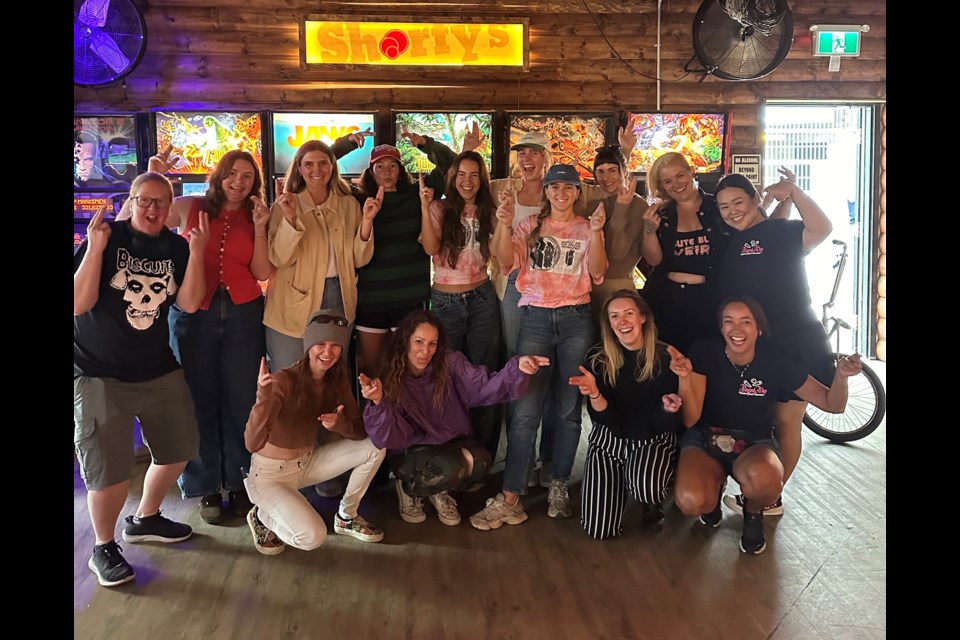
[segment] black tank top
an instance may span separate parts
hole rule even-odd
[[[672,272],[679,272],[706,276],[710,266],[711,243],[706,230],[701,228],[697,230],[684,232],[675,232],[673,247],[664,247],[664,254],[662,263],[657,267],[665,273]]]

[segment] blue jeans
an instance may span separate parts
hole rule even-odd
[[[430,309],[440,320],[445,330],[448,348],[463,352],[471,363],[484,366],[495,372],[499,356],[501,323],[500,316],[500,304],[492,283],[488,281],[472,290],[460,293],[448,293],[431,290]],[[501,412],[497,406],[471,408],[470,415],[475,437],[495,459],[500,440]]]
[[[589,303],[552,309],[529,306],[520,307],[521,323],[517,351],[525,355],[538,355],[550,358],[551,366],[542,368],[531,379],[528,391],[524,396],[513,403],[513,416],[508,429],[508,443],[503,489],[520,494],[526,493],[528,470],[533,460],[537,425],[545,408],[545,400],[549,392],[553,392],[555,403],[553,416],[544,415],[544,422],[551,420],[556,426],[553,451],[553,478],[566,481],[571,474],[580,438],[582,398],[577,387],[568,384],[569,376],[580,375],[578,367],[582,364],[587,351],[595,343],[595,331]]]
[[[184,499],[217,493],[222,490],[239,491],[244,489],[241,467],[249,468],[250,454],[244,443],[245,426],[255,401],[260,362],[266,351],[263,325],[264,299],[260,297],[248,303],[234,305],[225,289],[219,288],[214,295],[208,309],[186,314],[174,305],[169,312],[170,340],[173,351],[181,365],[194,402],[199,432],[199,457],[189,461],[178,481]]]

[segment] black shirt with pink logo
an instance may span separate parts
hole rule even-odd
[[[811,304],[802,244],[804,225],[802,221],[777,219],[764,221],[748,229],[732,234],[722,265],[718,288],[719,302],[730,296],[750,296],[759,302],[769,321],[773,337],[778,340],[788,339],[788,333],[819,323]]]
[[[696,373],[706,376],[707,380],[705,397],[699,426],[748,431],[758,439],[769,438],[774,425],[775,406],[804,384],[808,375],[805,369],[784,356],[771,344],[762,338],[757,343],[754,360],[745,366],[733,364],[726,355],[724,341],[716,339],[701,339],[692,346],[688,356]]]

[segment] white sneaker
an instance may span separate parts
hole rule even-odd
[[[439,520],[444,524],[448,526],[456,526],[460,524],[461,520],[461,516],[458,510],[456,500],[446,491],[428,496],[429,500],[436,510]]]
[[[572,516],[572,512],[568,490],[566,482],[561,480],[552,480],[550,484],[548,496],[548,516],[552,518],[568,518]]]
[[[471,525],[480,530],[491,530],[500,528],[504,523],[512,525],[519,524],[525,521],[528,517],[523,508],[522,503],[519,499],[515,505],[506,504],[504,493],[500,492],[495,498],[487,499],[485,509],[469,517]]]
[[[395,479],[395,485],[396,493],[397,493],[400,515],[403,520],[410,523],[420,523],[426,520],[426,515],[423,509],[423,498],[410,496],[403,491],[400,479]]]

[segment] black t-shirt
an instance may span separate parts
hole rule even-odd
[[[689,355],[694,371],[707,377],[706,390],[699,426],[750,431],[757,439],[768,438],[773,427],[775,405],[783,398],[803,385],[809,375],[802,367],[785,357],[773,346],[762,340],[757,343],[754,360],[745,368],[736,366],[726,357],[724,341],[715,339],[700,339],[692,347]]]
[[[765,220],[748,229],[737,232],[730,238],[730,243],[724,257],[719,290],[720,300],[733,296],[746,295],[758,300],[770,323],[770,328],[775,339],[782,340],[785,333],[819,323],[812,308],[804,261],[802,238],[804,227],[802,220]]]
[[[180,368],[169,345],[168,313],[183,281],[189,255],[189,245],[185,239],[165,227],[158,236],[149,236],[133,230],[129,220],[108,222],[112,230],[103,257],[98,299],[91,310],[74,318],[74,376],[106,377],[128,382],[141,382],[157,378]],[[88,240],[84,240],[75,253],[74,270],[78,269],[88,247]]]

